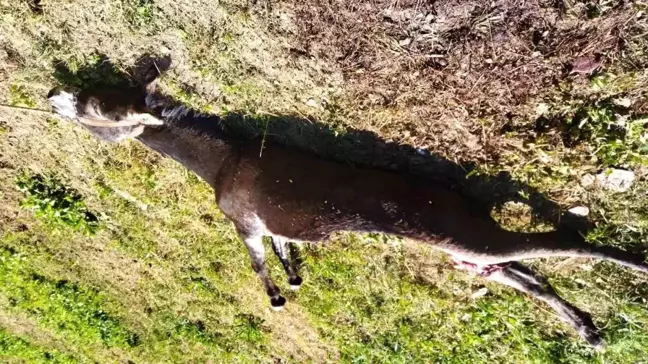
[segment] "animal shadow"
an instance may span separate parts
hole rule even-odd
[[[325,123],[292,115],[273,115],[251,116],[244,113],[231,112],[225,115],[207,115],[203,118],[213,122],[213,133],[223,133],[237,139],[259,139],[260,154],[263,143],[272,143],[311,153],[322,158],[349,164],[361,168],[378,168],[404,174],[411,174],[456,191],[474,202],[473,206],[478,213],[489,214],[492,209],[500,210],[506,202],[519,202],[530,205],[534,219],[550,223],[559,228],[584,234],[594,226],[585,218],[570,213],[533,187],[515,180],[506,171],[493,175],[475,174],[478,166],[474,163],[455,163],[433,152],[418,149],[409,145],[386,141],[373,132],[357,129],[347,129],[342,135]],[[142,85],[171,67],[171,58],[160,58],[150,55],[143,55],[130,70],[123,70],[115,66],[105,55],[98,55],[98,61],[73,71],[62,62],[56,62],[54,76],[61,84],[87,88],[107,88]],[[182,103],[170,96],[160,96],[171,105]],[[201,128],[205,130],[205,124],[201,123]]]

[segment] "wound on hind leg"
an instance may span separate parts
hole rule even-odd
[[[483,277],[487,277],[496,272],[501,271],[505,269],[510,266],[510,263],[503,263],[483,265],[477,264],[470,262],[464,261],[457,258],[453,257],[453,265],[456,269],[469,271],[477,274]]]

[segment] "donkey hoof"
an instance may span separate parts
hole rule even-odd
[[[279,311],[283,309],[285,305],[286,301],[286,299],[284,297],[280,296],[276,297],[272,297],[271,300],[271,308],[275,311]]]
[[[293,279],[289,279],[290,289],[294,291],[299,289],[302,283],[302,278],[298,276],[297,276]]]
[[[599,332],[588,332],[582,334],[583,338],[591,345],[593,349],[599,352],[604,352],[606,348],[606,343],[598,333]]]

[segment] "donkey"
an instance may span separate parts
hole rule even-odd
[[[523,259],[547,257],[591,257],[605,259],[648,273],[648,265],[642,256],[611,247],[588,245],[580,235],[559,230],[545,233],[518,233],[504,230],[488,217],[475,211],[468,200],[452,191],[424,180],[380,170],[356,168],[336,162],[324,160],[300,151],[271,144],[267,144],[260,155],[260,142],[240,140],[228,136],[218,116],[202,114],[172,101],[154,89],[157,75],[140,87],[115,90],[83,90],[68,88],[56,88],[47,96],[55,111],[79,124],[99,138],[110,141],[134,138],[155,150],[174,159],[204,179],[214,189],[218,206],[232,222],[249,252],[253,269],[261,280],[273,308],[281,309],[287,302],[269,275],[265,265],[264,236],[271,236],[274,252],[283,265],[292,289],[297,289],[303,281],[287,253],[288,242],[323,242],[335,231],[380,232],[395,235],[433,246],[451,255],[459,268],[471,270],[489,280],[504,284],[536,297],[550,306],[592,346],[602,347],[603,341],[597,328],[589,315],[561,298],[544,277],[532,271],[517,261]]]

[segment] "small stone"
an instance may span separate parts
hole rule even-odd
[[[574,283],[575,282],[582,286],[588,286],[588,283],[585,281],[579,278],[575,278],[577,279],[574,279]]]
[[[485,296],[488,292],[488,288],[484,287],[478,290],[471,295],[471,298],[474,299]]]
[[[584,175],[581,179],[581,186],[588,187],[596,184],[605,189],[617,192],[624,192],[628,190],[634,182],[635,178],[634,172],[625,170],[611,168],[602,172],[595,176],[588,174]]]
[[[399,45],[403,47],[407,46],[412,43],[412,38],[406,38],[400,41],[399,40]]]
[[[582,206],[577,206],[567,210],[571,213],[578,216],[586,216],[588,215],[590,211],[588,207]]]
[[[581,178],[581,182],[580,183],[582,187],[588,187],[594,184],[596,180],[596,177],[590,174],[586,174]]]
[[[627,125],[627,120],[629,119],[629,115],[625,115],[615,114],[615,119],[616,117],[615,123],[618,127],[623,128],[625,129]]]
[[[550,106],[545,103],[539,103],[537,107],[536,108],[536,115],[540,116],[543,115],[548,114],[550,109],[549,107]]]
[[[572,62],[572,66],[571,73],[588,74],[592,73],[598,69],[602,66],[601,62],[600,62],[593,58],[589,57],[581,57]]]
[[[620,106],[628,108],[632,105],[633,101],[630,98],[626,97],[620,97],[622,98],[617,98],[612,100],[614,104]]]
[[[304,103],[308,106],[313,107],[318,107],[318,104],[316,100],[312,98],[310,98]]]
[[[596,182],[601,185],[604,189],[610,190],[616,192],[624,192],[628,190],[632,185],[635,179],[635,174],[631,171],[624,170],[611,168],[606,170],[602,172],[596,176]]]

